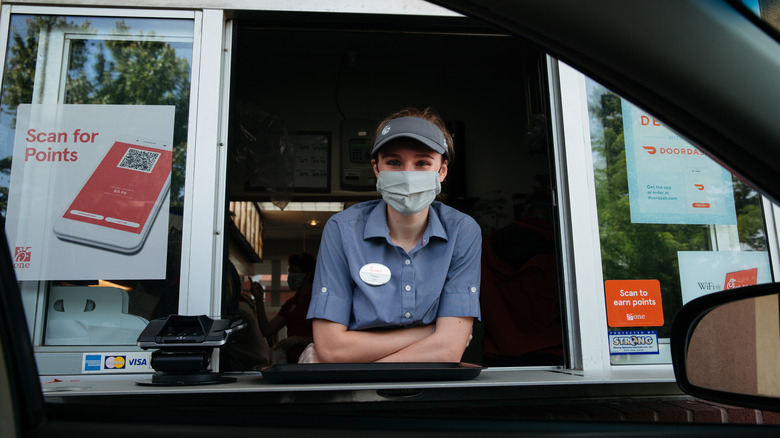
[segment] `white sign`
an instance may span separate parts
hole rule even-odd
[[[22,104],[18,107],[9,192],[6,231],[15,262],[15,270],[18,280],[153,279],[165,278],[167,248],[169,197],[174,117],[174,106]]]
[[[767,252],[757,251],[732,252],[728,251],[679,251],[678,260],[683,304],[701,296],[714,292],[733,289],[754,284],[772,283],[769,256]]]

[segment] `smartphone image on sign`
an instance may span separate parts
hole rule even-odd
[[[119,139],[114,143],[73,200],[55,222],[54,233],[59,239],[125,253],[134,253],[140,250],[163,202],[169,192],[172,163],[172,151],[170,146],[137,139]]]
[[[685,170],[685,194],[688,207],[703,211],[707,211],[713,209],[713,179],[709,169],[689,168]]]

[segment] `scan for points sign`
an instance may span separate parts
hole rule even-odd
[[[658,280],[611,280],[605,281],[605,288],[608,322],[609,327],[649,327],[662,326],[664,322],[660,285]]]

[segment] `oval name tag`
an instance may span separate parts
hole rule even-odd
[[[384,285],[384,284],[388,283],[391,277],[391,272],[387,266],[377,263],[369,263],[362,267],[359,272],[360,278],[367,284],[374,286]]]

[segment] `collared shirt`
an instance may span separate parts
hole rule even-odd
[[[428,223],[421,240],[409,253],[391,242],[386,215],[387,205],[382,199],[361,203],[333,216],[325,225],[315,272],[311,302],[307,317],[324,319],[343,324],[352,330],[432,324],[439,317],[480,317],[479,296],[481,248],[481,231],[479,225],[469,216],[438,202],[434,202],[429,209]],[[360,278],[361,267],[376,262],[390,269],[390,277],[387,283],[373,286]]]

